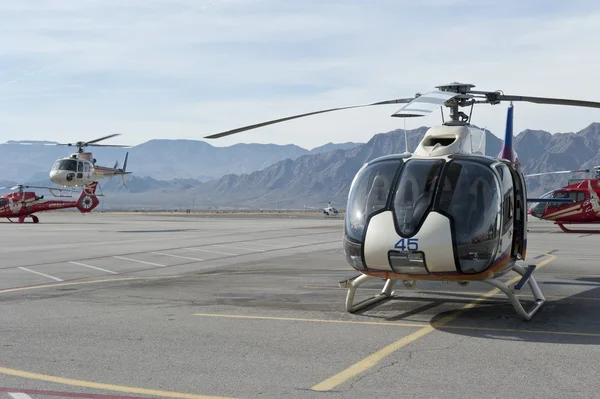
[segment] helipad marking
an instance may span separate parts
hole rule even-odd
[[[434,323],[415,332],[385,347],[337,374],[311,387],[311,390],[318,391],[328,391],[342,384],[357,375],[373,367],[386,357],[405,346],[434,331],[439,328],[448,324],[457,318],[463,311],[474,307],[480,302],[492,296],[501,290],[495,288],[482,295],[460,309]],[[547,255],[550,257],[536,265],[538,269],[556,259],[555,255]],[[515,283],[522,278],[518,275],[505,283],[508,285]]]
[[[242,315],[222,314],[218,314],[198,313],[193,316],[224,318],[233,318],[248,319],[265,320],[288,321],[313,322],[314,323],[329,323],[348,324],[371,325],[381,325],[407,327],[424,327],[430,325],[423,323],[416,323],[376,322],[341,320],[315,319],[303,318],[278,317]]]
[[[165,267],[166,265],[156,263],[140,260],[135,259],[121,256],[112,256],[115,258],[128,261],[140,263],[144,264],[153,265],[151,266]]]
[[[135,277],[121,278],[107,279],[86,281],[82,281],[59,283],[55,283],[12,288],[2,289],[0,290],[0,294],[5,293],[47,288],[48,288],[77,285],[83,285],[99,283],[108,282],[113,282],[133,280],[159,279],[168,278],[179,278],[180,276],[151,276],[147,277]]]
[[[227,255],[235,256],[239,256],[240,254],[233,253],[227,252],[214,251],[196,248],[191,247],[187,247],[182,249],[188,250],[204,252],[220,254]]]
[[[299,322],[324,323],[349,324],[358,325],[374,325],[379,326],[424,328],[432,325],[427,323],[409,323],[387,322],[373,322],[346,320],[312,319],[302,318],[293,318],[285,317],[263,316],[235,315],[229,314],[208,314],[200,313],[193,316],[207,317],[224,318],[251,319],[258,320],[288,321]],[[480,331],[503,332],[513,332],[537,334],[581,336],[590,337],[600,337],[600,333],[589,333],[579,332],[542,330],[528,329],[521,329],[471,326],[463,325],[445,325],[435,326],[438,330],[469,330]]]
[[[0,374],[9,375],[29,379],[45,381],[60,384],[96,389],[112,391],[133,393],[147,395],[185,399],[235,399],[230,398],[215,396],[191,394],[178,392],[149,389],[101,383],[53,376],[2,367],[0,367]]]
[[[119,274],[119,273],[109,270],[94,266],[82,263],[81,262],[69,261],[68,263],[80,266],[89,268],[94,269],[112,274]]]
[[[239,249],[249,251],[260,252],[264,252],[267,250],[263,250],[254,248],[242,247],[235,245],[227,245],[215,244],[211,244],[206,246],[213,247],[221,247],[228,248]]]
[[[47,274],[32,270],[25,267],[18,267],[18,269],[29,272],[35,274],[43,276],[59,282],[64,281],[64,280]]]
[[[163,252],[150,252],[153,254],[171,257],[184,259],[189,260],[193,260],[201,262],[202,262],[206,261],[203,259],[191,257],[177,255],[165,253]]]
[[[411,298],[412,299],[421,299],[417,295],[435,295],[441,297],[445,295],[458,295],[468,297],[475,297],[486,294],[485,292],[463,291],[440,291],[434,292],[427,290],[428,291],[415,292]],[[596,301],[600,300],[600,297],[577,297],[578,294],[567,296],[544,295],[547,300],[591,300]],[[325,285],[307,285],[300,288],[309,289],[343,290],[346,290],[343,288],[336,287]],[[367,291],[376,291],[380,292],[381,288],[361,288],[361,290]],[[502,293],[497,293],[491,296],[501,298],[506,296]],[[532,295],[520,294],[518,298],[530,298]],[[399,296],[398,299],[405,298]],[[426,300],[429,298],[424,298],[422,299]],[[543,284],[540,281],[539,284]],[[391,298],[395,299],[396,297]]]

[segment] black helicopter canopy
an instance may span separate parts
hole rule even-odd
[[[384,211],[390,211],[394,214],[395,229],[399,236],[408,238],[416,235],[430,212],[435,211],[449,218],[451,222],[452,239],[455,244],[461,272],[466,273],[476,273],[488,268],[496,256],[499,238],[502,233],[501,214],[503,200],[512,190],[512,180],[509,172],[503,164],[496,172],[489,166],[495,161],[476,157],[465,157],[447,161],[440,159],[411,159],[404,161],[400,158],[383,160],[369,164],[357,174],[349,195],[345,229],[347,238],[359,243],[364,242],[367,226],[371,217]],[[504,225],[511,225],[512,221],[512,214],[506,218]]]

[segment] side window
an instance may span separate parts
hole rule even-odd
[[[89,172],[90,170],[89,164],[87,163],[88,162],[84,163],[84,172]]]
[[[0,207],[4,207],[6,205],[7,201],[4,199],[0,199]]]
[[[502,231],[502,235],[506,234],[511,229],[514,216],[514,191],[512,178],[511,174],[506,165],[500,165],[496,168],[499,174],[502,187],[502,225],[503,223]]]
[[[569,193],[564,191],[556,191],[553,196],[552,198],[570,198]],[[565,205],[570,205],[567,203],[563,203],[557,202],[555,203],[550,203],[548,206],[549,209],[559,208]]]
[[[83,172],[83,162],[79,161],[78,163],[77,170],[79,172]]]
[[[456,252],[458,257],[460,270],[464,273],[477,273],[483,271],[491,265],[496,255],[501,226],[500,219],[503,211],[502,204],[502,193],[497,176],[490,167],[468,160],[451,160],[443,173],[439,191],[437,209],[452,220],[453,237],[456,243]]]
[[[359,171],[352,184],[348,198],[345,222],[345,228],[347,236],[352,239],[357,241],[361,241],[368,218],[374,213],[382,209],[386,206],[390,191],[395,175],[402,164],[402,160],[391,160],[373,163],[367,166],[363,169]]]

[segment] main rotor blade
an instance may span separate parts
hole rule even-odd
[[[412,100],[398,111],[391,115],[393,117],[419,117],[428,115],[443,105],[447,101],[462,94],[461,93],[442,91],[434,91],[432,92],[426,93]]]
[[[566,99],[539,97],[521,96],[511,95],[495,94],[495,99],[502,101],[523,101],[544,104],[564,105],[585,107],[600,108],[600,102],[584,101],[580,100]]]
[[[317,111],[301,114],[255,124],[242,127],[219,133],[203,137],[208,139],[218,138],[262,127],[269,125],[303,117],[324,113],[341,110],[380,105],[403,103],[407,103],[413,100],[415,98],[405,98],[401,99],[389,100],[369,104],[341,107]]]
[[[114,137],[121,135],[119,134],[113,134],[111,135],[105,136],[100,138],[89,141],[84,143],[86,145],[87,145],[108,139]]]
[[[89,144],[89,146],[100,147],[115,147],[128,148],[131,146],[125,145],[115,145],[97,144]]]
[[[545,175],[556,174],[576,173],[583,172],[589,172],[592,170],[588,169],[580,169],[578,170],[567,170],[550,172],[546,172],[531,174],[526,175],[523,177],[529,177]]]

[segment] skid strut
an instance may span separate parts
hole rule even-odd
[[[509,286],[497,279],[482,280],[480,281],[491,285],[499,289],[507,296],[517,313],[525,320],[530,320],[546,301],[533,275],[536,265],[530,265],[526,268],[516,264],[512,268],[514,271],[521,275],[521,279],[513,286]],[[354,305],[354,298],[357,288],[365,282],[378,277],[363,274],[338,283],[339,287],[348,289],[345,305],[346,309],[349,313],[353,313],[368,306],[391,298],[394,294],[393,290],[397,279],[387,279],[381,292]],[[517,296],[525,285],[528,284],[533,294],[535,303],[527,312]],[[416,282],[415,280],[404,280],[404,286],[407,288],[413,288]],[[459,285],[467,285],[468,282],[459,282]]]
[[[353,313],[366,307],[372,304],[377,303],[390,298],[393,294],[393,290],[396,280],[394,279],[387,279],[380,294],[370,297],[354,305],[354,298],[356,290],[361,284],[376,277],[364,274],[338,283],[340,288],[348,288],[348,291],[346,299],[346,309],[349,313]]]
[[[515,272],[519,273],[522,277],[514,286],[508,286],[504,283],[496,279],[486,280],[482,281],[499,289],[506,294],[518,314],[525,320],[530,320],[534,315],[542,306],[546,300],[533,275],[536,265],[529,265],[527,269],[526,269],[519,265],[515,264],[512,268]],[[517,296],[525,284],[526,282],[528,284],[534,297],[534,303],[528,312],[521,303],[521,302]]]

